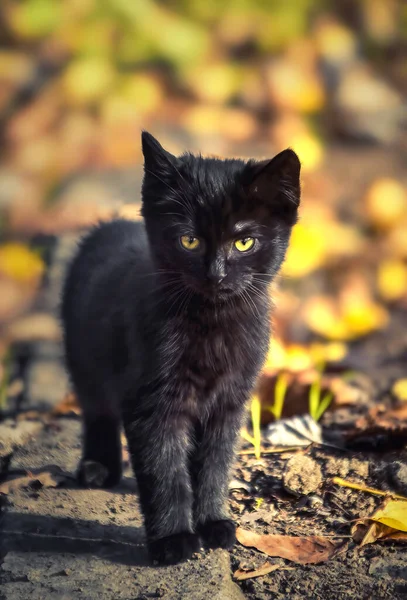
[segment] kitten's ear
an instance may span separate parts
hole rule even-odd
[[[175,166],[177,162],[177,158],[163,148],[156,138],[154,138],[148,131],[142,131],[142,150],[144,157],[144,167],[149,171],[155,172],[159,171],[162,172],[168,170],[169,166],[171,165]]]
[[[272,210],[289,224],[291,225],[295,223],[297,218],[297,211],[300,201],[300,171],[301,165],[298,157],[294,151],[290,149],[286,149],[277,155],[272,159],[263,161],[250,165],[250,182],[246,187],[247,192],[250,197],[263,203],[269,205]]]

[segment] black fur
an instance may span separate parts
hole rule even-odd
[[[111,486],[119,481],[121,474],[120,426],[123,421],[138,486],[150,553],[158,562],[176,562],[190,557],[202,542],[209,547],[231,547],[235,540],[235,526],[227,517],[226,503],[230,470],[247,402],[267,352],[269,338],[270,306],[268,286],[282,264],[299,203],[299,160],[290,149],[264,162],[210,159],[185,154],[177,158],[166,152],[149,133],[142,133],[145,170],[142,193],[144,223],[119,220],[99,225],[84,239],[70,268],[63,295],[62,309],[67,364],[84,413],[84,450],[78,478],[84,485]],[[192,252],[181,247],[180,237],[184,235],[198,237],[201,245]],[[255,237],[255,245],[247,252],[238,252],[233,243],[235,239]]]

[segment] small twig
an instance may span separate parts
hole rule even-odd
[[[338,477],[335,477],[331,480],[334,484],[371,494],[386,497],[386,496],[394,498],[403,500],[407,500],[406,496],[403,496],[390,492],[364,486],[358,484],[353,482],[348,481]]]
[[[302,446],[293,446],[289,447],[280,447],[266,450],[262,449],[261,450],[261,454],[267,455],[268,454],[282,453],[296,451],[303,448]],[[239,452],[239,455],[255,455],[255,451],[253,450],[243,450]]]

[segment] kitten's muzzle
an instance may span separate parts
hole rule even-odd
[[[216,272],[214,273],[208,273],[208,280],[211,286],[211,287],[215,288],[219,287],[226,277],[226,274]]]

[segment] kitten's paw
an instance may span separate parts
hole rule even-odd
[[[149,551],[151,559],[161,564],[173,564],[187,560],[196,552],[200,550],[200,542],[199,538],[196,534],[189,532],[182,532],[170,536],[158,539],[149,543]]]
[[[98,488],[111,487],[119,483],[121,476],[121,470],[110,470],[103,464],[97,461],[85,459],[81,461],[78,471],[77,478],[80,484],[85,487]]]
[[[231,519],[223,519],[221,520],[208,521],[198,526],[198,530],[206,546],[210,548],[222,548],[230,550],[236,542],[236,525]]]

